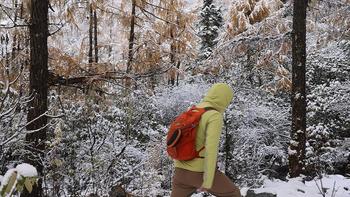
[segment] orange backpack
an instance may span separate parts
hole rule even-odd
[[[167,151],[169,156],[176,160],[191,160],[195,158],[201,158],[198,153],[206,147],[203,146],[198,152],[196,149],[196,135],[199,122],[202,114],[209,110],[211,110],[214,108],[198,108],[194,106],[189,109],[189,110],[184,112],[178,116],[176,118],[171,124],[167,136]]]

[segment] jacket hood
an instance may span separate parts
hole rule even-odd
[[[233,91],[230,86],[224,83],[219,83],[215,84],[209,89],[207,93],[203,99],[201,104],[199,104],[199,106],[204,107],[212,107],[219,111],[221,113],[223,113],[230,103],[233,97]]]

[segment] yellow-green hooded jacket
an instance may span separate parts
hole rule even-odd
[[[206,95],[201,102],[196,106],[201,108],[208,107],[214,108],[216,110],[209,110],[203,114],[199,123],[196,140],[196,151],[200,150],[204,146],[206,147],[200,152],[200,156],[205,158],[196,158],[192,160],[188,161],[181,161],[175,160],[175,167],[197,172],[204,172],[203,177],[203,182],[202,187],[209,189],[212,187],[216,166],[218,150],[219,143],[223,121],[223,114],[225,110],[230,103],[233,97],[233,92],[231,88],[226,84],[222,83],[217,83],[212,86],[208,91]]]

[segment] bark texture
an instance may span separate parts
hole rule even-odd
[[[306,82],[305,78],[306,66],[306,16],[307,0],[295,0],[293,10],[293,21],[292,44],[292,93],[291,97],[292,107],[292,122],[291,141],[289,149],[289,172],[291,177],[297,177],[303,172],[305,155],[306,133],[306,94],[305,90]]]
[[[46,134],[47,116],[43,115],[47,111],[48,107],[47,94],[48,96],[48,48],[47,44],[48,32],[48,0],[31,0],[31,22],[29,27],[30,37],[30,77],[29,75],[30,83],[30,91],[32,98],[28,104],[28,111],[27,120],[29,124],[26,127],[29,132],[25,138],[28,145],[28,150],[31,154],[27,155],[26,162],[36,166],[40,177],[42,176],[44,167],[41,159],[44,155],[45,149]],[[40,178],[38,183],[30,194],[26,191],[20,196],[43,196],[42,183],[42,178]]]

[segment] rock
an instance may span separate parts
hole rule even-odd
[[[244,197],[277,197],[277,196],[276,194],[264,192],[260,193],[255,193],[255,191],[251,189],[250,189],[247,191],[247,195]]]
[[[109,192],[107,193],[109,193],[109,197],[132,197],[134,196],[127,192],[126,191],[121,185],[115,185],[117,186],[113,186]]]
[[[94,193],[90,193],[87,197],[98,197],[100,196]]]

